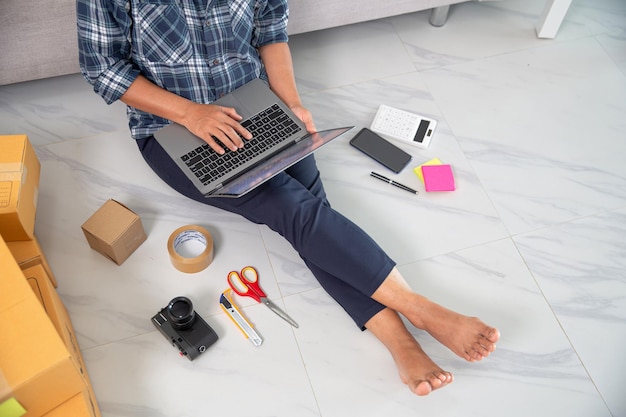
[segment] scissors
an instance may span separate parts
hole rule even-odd
[[[227,279],[230,286],[238,295],[251,297],[260,303],[263,303],[275,313],[293,326],[297,328],[299,327],[297,323],[270,300],[268,299],[266,295],[261,289],[259,285],[259,278],[258,273],[254,267],[246,266],[240,272],[232,271],[228,274]]]

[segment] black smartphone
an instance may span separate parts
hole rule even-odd
[[[411,159],[411,155],[406,152],[367,128],[363,128],[350,140],[350,144],[372,158],[391,170],[397,173],[404,169]]]

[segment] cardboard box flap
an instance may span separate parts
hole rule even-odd
[[[91,217],[83,224],[83,228],[93,235],[97,236],[103,241],[108,244],[114,244],[120,237],[120,231],[124,231],[128,229],[134,220],[138,217],[134,212],[118,202],[114,200],[110,199]],[[120,206],[127,210],[120,210],[119,206]]]
[[[30,295],[30,290],[22,272],[3,239],[0,239],[0,265],[2,269],[0,275],[0,312],[21,302]],[[15,279],[11,277],[20,277],[20,279]],[[4,341],[5,335],[2,335]]]
[[[5,240],[10,241],[32,239],[33,235],[38,194],[38,189],[41,166],[35,152],[26,135],[2,135],[0,139],[0,232]]]
[[[58,286],[55,277],[36,237],[34,237],[33,240],[25,241],[6,242],[10,251],[14,257],[21,269],[24,270],[35,265],[42,265],[55,288]]]

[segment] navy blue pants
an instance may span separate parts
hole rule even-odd
[[[310,156],[240,198],[205,198],[181,171],[153,137],[136,141],[144,158],[157,175],[178,192],[196,201],[236,213],[257,224],[264,224],[287,239],[296,250],[324,289],[342,306],[360,328],[364,329],[367,321],[385,307],[373,300],[371,296],[391,271],[395,264],[379,246],[359,227],[331,208],[326,196],[314,158]]]

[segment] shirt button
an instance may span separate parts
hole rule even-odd
[[[213,65],[217,65],[221,62],[217,59],[214,59],[213,61]]]

